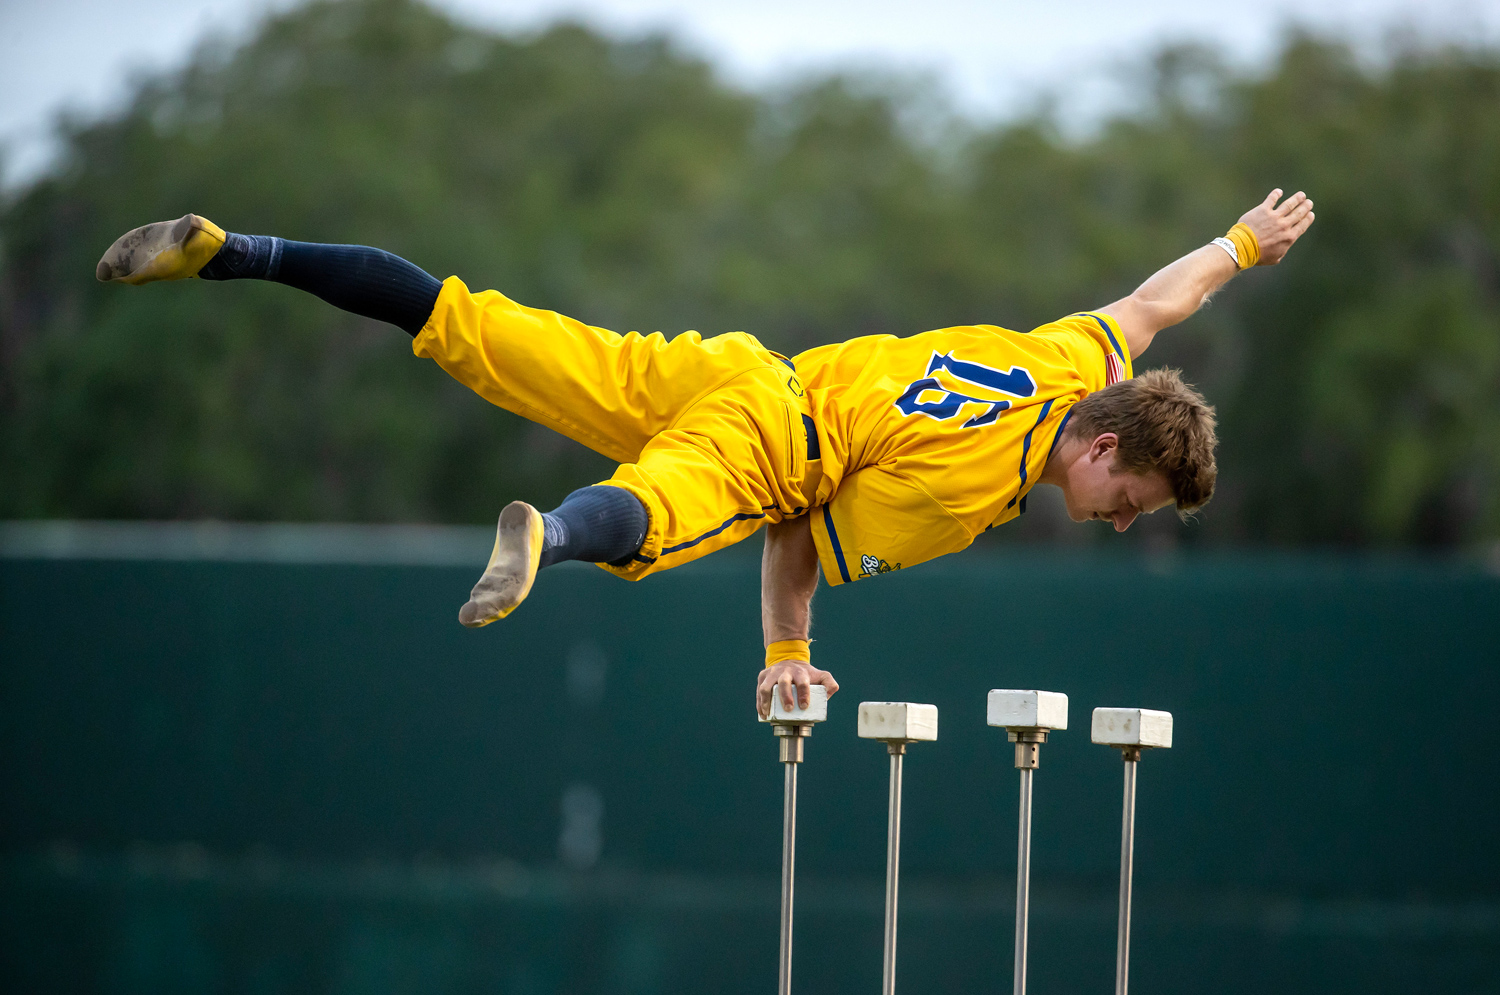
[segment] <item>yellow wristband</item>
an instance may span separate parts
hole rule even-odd
[[[766,648],[765,666],[769,668],[777,663],[787,660],[794,660],[810,662],[809,641],[804,639],[789,639],[772,642]]]
[[[1240,269],[1250,268],[1258,264],[1260,257],[1260,248],[1255,234],[1248,226],[1241,222],[1233,226],[1227,233],[1225,237],[1233,243],[1236,249]]]

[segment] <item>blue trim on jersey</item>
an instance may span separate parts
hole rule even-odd
[[[831,546],[837,562],[842,579],[846,584],[852,581],[843,555],[841,547],[828,505],[822,505],[825,524],[830,540]]]
[[[1119,343],[1115,337],[1107,322],[1097,314],[1089,313],[1088,316],[1094,319],[1104,331],[1111,345],[1123,364],[1125,361],[1125,355]]]
[[[1071,407],[1065,414],[1060,423],[1048,452],[1049,461],[1056,449],[1062,437],[1068,421],[1073,413]],[[1018,514],[1025,514],[1027,509],[1027,496],[1022,496],[1019,501]],[[1030,433],[1027,434],[1027,442],[1030,438]]]
[[[1047,417],[1055,399],[1049,399],[1042,407],[1037,420],[1023,438],[1023,449],[1020,460],[1018,496],[1012,498],[1007,507],[1015,506],[1018,500],[1025,500],[1019,494],[1019,489],[1025,487],[1028,478],[1027,465],[1027,459],[1033,435],[1035,431]],[[1024,505],[1021,512],[1024,513]]]
[[[1049,459],[1057,447],[1063,435],[1068,422],[1073,413],[1071,407],[1065,414],[1059,425],[1048,453]]]
[[[666,555],[687,549],[719,534],[732,525],[740,521],[766,518],[766,513],[763,511],[755,513],[738,513],[714,529],[692,540],[662,550],[660,555]]]

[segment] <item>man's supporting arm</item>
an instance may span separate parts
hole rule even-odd
[[[811,532],[809,515],[767,526],[762,568],[762,616],[765,646],[787,640],[808,640],[810,632],[811,614],[810,606],[819,578],[818,556]],[[789,708],[808,705],[811,684],[822,684],[832,696],[839,688],[830,673],[812,667],[809,659],[785,659],[762,671],[757,682],[757,708],[762,717],[769,712],[772,695],[779,686],[783,705]]]
[[[1233,277],[1247,260],[1238,260],[1212,242],[1156,272],[1130,296],[1098,310],[1115,318],[1126,338],[1133,359],[1145,351],[1159,331],[1183,321],[1197,311],[1223,284]],[[1259,246],[1259,259],[1251,265],[1276,265],[1313,221],[1312,202],[1301,191],[1276,204],[1283,192],[1279,188],[1239,220],[1252,231]]]

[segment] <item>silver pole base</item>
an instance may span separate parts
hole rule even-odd
[[[1117,943],[1117,965],[1115,991],[1116,995],[1127,995],[1128,987],[1130,934],[1133,875],[1134,821],[1136,802],[1136,778],[1141,747],[1123,747],[1122,751],[1124,762],[1124,777],[1121,858]]]
[[[1032,783],[1034,769],[1030,767],[1021,767],[1020,776],[1017,889],[1017,906],[1015,934],[1013,988],[1014,995],[1024,995],[1026,990],[1028,933],[1029,929],[1029,889],[1031,834]]]
[[[1014,995],[1024,995],[1026,988],[1029,923],[1029,889],[1031,838],[1032,778],[1039,765],[1039,747],[1047,741],[1048,729],[1008,729],[1008,739],[1015,744],[1015,766],[1020,772],[1020,786],[1017,879],[1017,907],[1015,935],[1013,989]]]
[[[903,759],[907,743],[900,741],[887,741],[890,758],[887,877],[886,883],[885,929],[882,995],[894,995],[895,984],[900,835]]]
[[[790,995],[791,985],[797,789],[797,770],[804,757],[804,742],[812,733],[811,723],[787,724],[779,723],[772,726],[779,743],[779,757],[784,767],[782,888],[779,962],[778,967],[778,995]]]

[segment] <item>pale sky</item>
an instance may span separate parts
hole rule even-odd
[[[1200,40],[1218,43],[1237,61],[1253,64],[1273,50],[1289,22],[1340,31],[1375,49],[1392,28],[1414,30],[1431,38],[1500,42],[1500,0],[1170,0],[597,0],[436,0],[436,4],[475,24],[525,31],[569,15],[621,34],[666,29],[720,65],[730,78],[753,87],[792,72],[852,64],[933,74],[970,113],[999,116],[1030,103],[1044,90],[1097,104],[1125,64],[1164,41]],[[11,185],[45,167],[50,151],[50,123],[62,107],[96,114],[120,99],[133,72],[167,69],[186,59],[196,41],[211,32],[241,37],[268,9],[291,5],[282,0],[0,0],[0,173]]]

